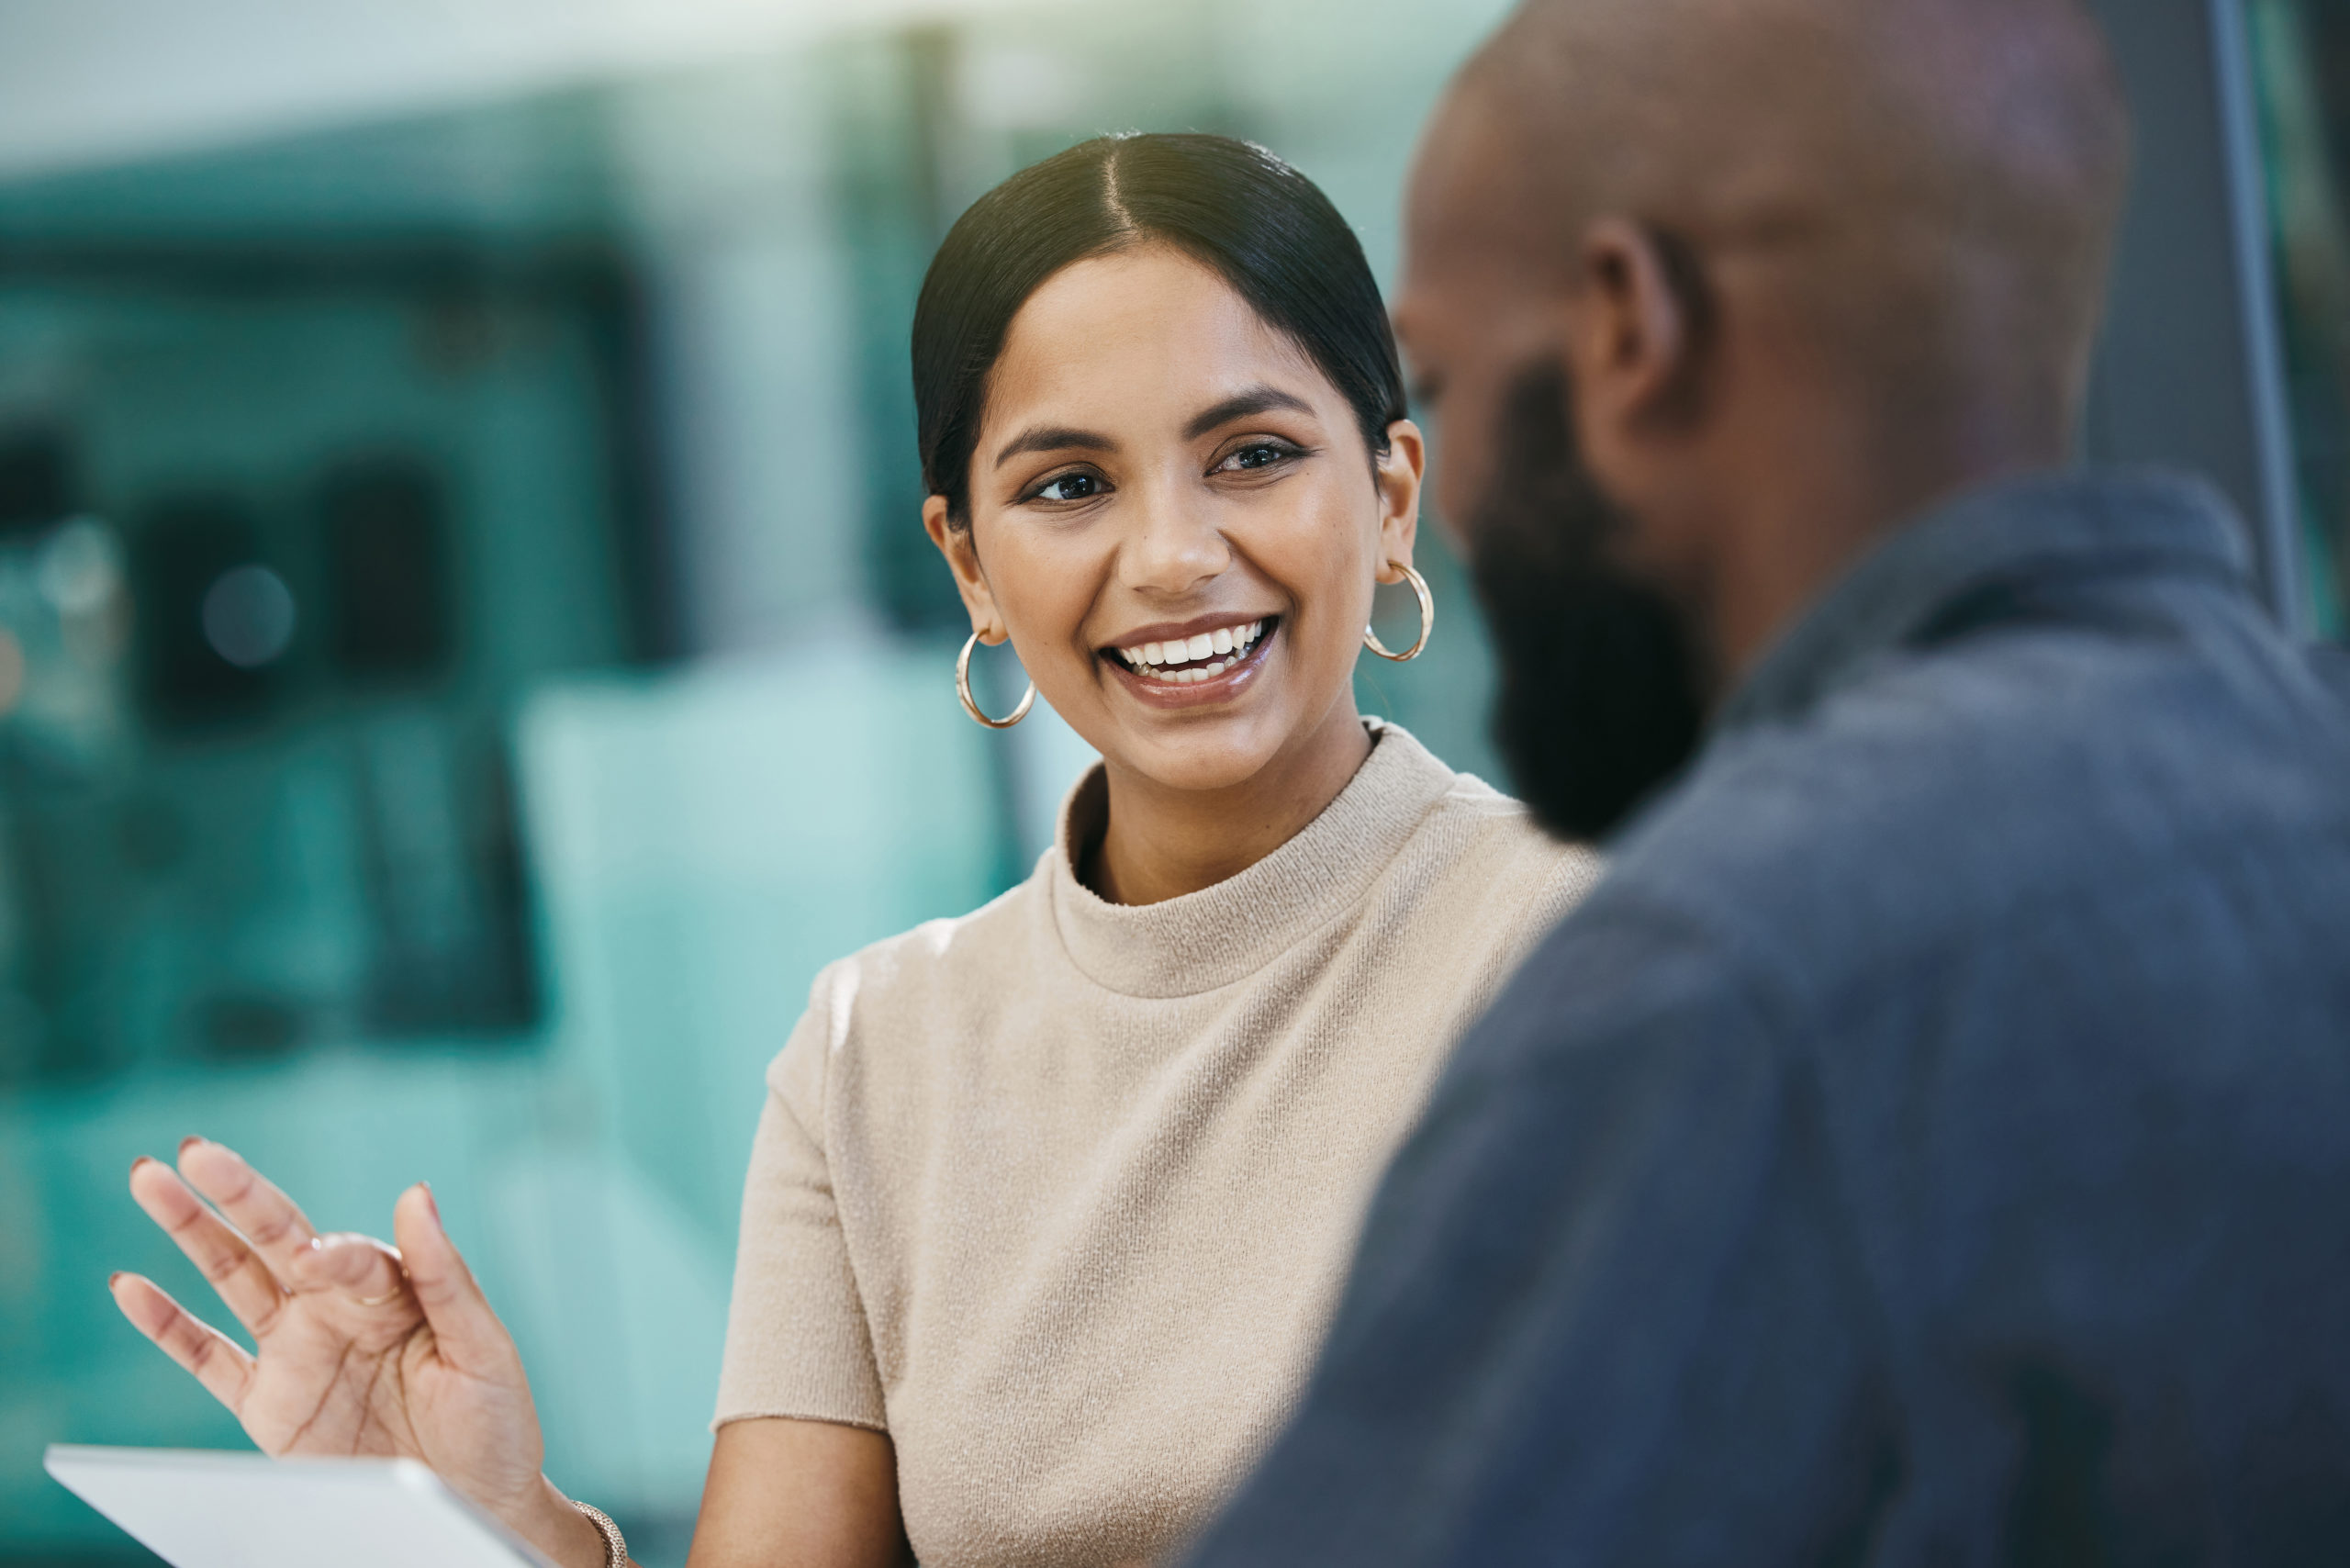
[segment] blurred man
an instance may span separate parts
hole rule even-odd
[[[1463,521],[1507,666],[1502,730],[1526,791],[1562,830],[1618,830],[1610,879],[1536,955],[1462,1051],[1376,1204],[1324,1364],[1295,1422],[1202,1549],[1200,1563],[2272,1563],[2350,1561],[2350,687],[2275,631],[2251,597],[2239,527],[2194,483],[2065,471],[2124,179],[2127,128],[2103,42],[2073,0],[1533,0],[1454,85],[1415,171],[1401,328],[1443,425],[1447,514]]]

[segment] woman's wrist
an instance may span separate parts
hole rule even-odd
[[[562,1568],[606,1568],[609,1549],[602,1532],[571,1500],[542,1475],[538,1497],[528,1519],[517,1532]]]

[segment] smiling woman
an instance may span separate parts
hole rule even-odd
[[[1293,1404],[1334,1305],[1369,1192],[1462,1029],[1595,872],[1589,854],[1544,839],[1519,807],[1355,711],[1351,689],[1375,582],[1410,578],[1425,449],[1407,419],[1383,308],[1354,236],[1313,184],[1259,149],[1212,137],[1142,136],[1088,142],[1013,177],[967,213],[935,259],[915,322],[914,362],[930,534],[956,576],[977,642],[1011,642],[1041,694],[1101,753],[1030,880],[970,916],[926,925],[830,966],[774,1066],[747,1186],[713,1457],[694,1564],[1091,1564],[1166,1557],[1208,1519]],[[176,1172],[150,1160],[132,1174],[138,1200],[196,1257],[262,1348],[251,1358],[132,1275],[116,1282],[123,1310],[222,1398],[269,1451],[384,1452],[418,1456],[558,1561],[588,1568],[618,1549],[539,1473],[541,1435],[516,1354],[419,1190],[395,1214],[397,1252],[360,1238],[313,1238],[299,1212],[227,1149],[191,1139]]]
[[[1040,692],[1102,755],[1114,812],[1084,871],[1093,890],[1121,903],[1152,903],[1219,882],[1289,839],[1353,776],[1371,745],[1352,706],[1350,679],[1376,581],[1401,582],[1410,571],[1425,447],[1404,413],[1401,375],[1382,305],[1350,229],[1309,181],[1261,150],[1219,137],[1149,136],[1095,140],[1027,170],[975,203],[940,249],[916,313],[913,362],[930,533],[952,565],[979,642],[1012,641]]]

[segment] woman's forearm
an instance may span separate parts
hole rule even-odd
[[[886,1433],[821,1421],[764,1418],[730,1422],[719,1430],[688,1568],[900,1568],[912,1560],[898,1504],[894,1448]]]

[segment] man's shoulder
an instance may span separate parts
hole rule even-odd
[[[2286,856],[2296,841],[2339,859],[2350,814],[2342,784],[2350,763],[2350,713],[2307,663],[2220,656],[2192,644],[2120,640],[2055,626],[2008,633],[1957,650],[1890,656],[1797,719],[1720,737],[1684,782],[1625,838],[1606,890],[1628,905],[1672,909],[1726,941],[1813,966],[1863,964],[1942,942],[1995,940],[2000,918],[2020,906],[2190,874],[2196,846],[2232,842],[2247,853]]]

